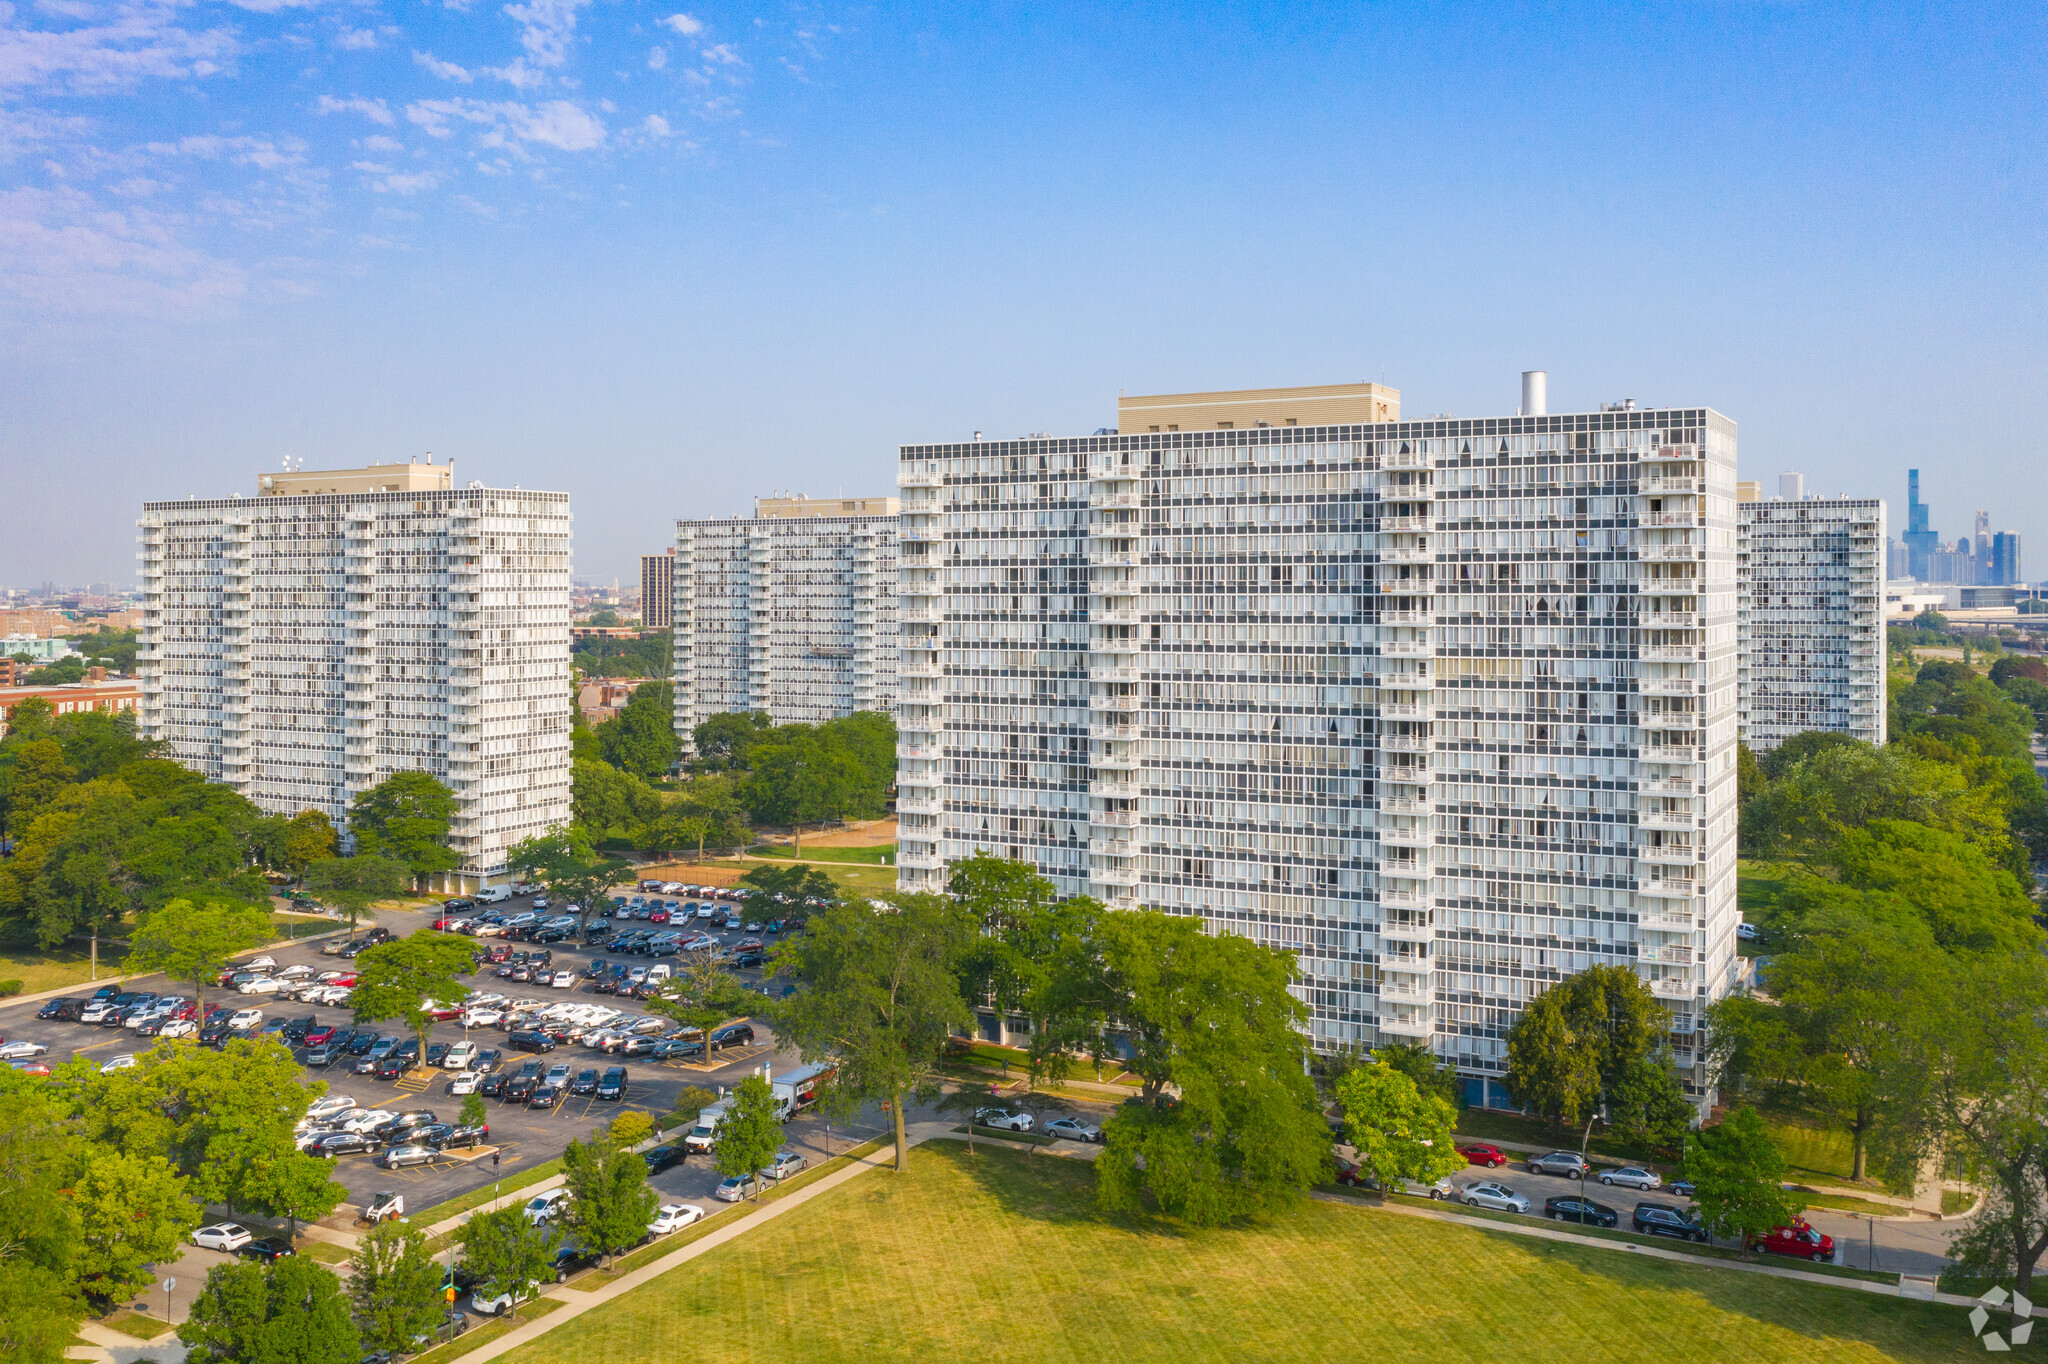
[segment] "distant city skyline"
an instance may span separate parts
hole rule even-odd
[[[1412,414],[1512,410],[1521,369],[1549,370],[1553,411],[1618,399],[1707,401],[1741,425],[1744,479],[1803,469],[1814,492],[1896,501],[1908,466],[1927,473],[1934,524],[1959,537],[1980,507],[2025,538],[2042,534],[2043,295],[2044,73],[2042,17],[2022,7],[1952,6],[1922,14],[1818,8],[1139,7],[1086,12],[533,6],[146,5],[121,22],[69,0],[0,13],[0,582],[134,582],[134,503],[244,493],[287,455],[328,467],[452,455],[460,479],[567,490],[576,500],[575,575],[630,582],[679,519],[745,514],[758,494],[887,495],[899,444],[1114,426],[1117,394],[1372,380],[1400,389]]]

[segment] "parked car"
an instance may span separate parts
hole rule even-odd
[[[1460,1200],[1469,1206],[1519,1213],[1528,1213],[1530,1206],[1529,1200],[1505,1185],[1496,1181],[1485,1181],[1465,1186],[1460,1192]]]
[[[252,1243],[256,1238],[247,1228],[235,1223],[221,1223],[195,1229],[190,1235],[191,1243],[196,1247],[228,1252],[232,1252]]]
[[[672,1145],[661,1145],[640,1153],[647,1166],[647,1172],[650,1177],[660,1173],[676,1164],[682,1157],[683,1153],[679,1148]]]
[[[1572,1193],[1546,1199],[1544,1214],[1553,1220],[1576,1222],[1585,1225],[1612,1227],[1618,1226],[1618,1210]]]
[[[448,1049],[441,1062],[442,1068],[459,1071],[468,1069],[475,1058],[480,1048],[475,1044],[465,1040],[454,1044]]]
[[[528,1107],[535,1110],[547,1110],[555,1107],[560,1097],[560,1091],[551,1086],[542,1084],[534,1087],[526,1102]]]
[[[739,1201],[753,1194],[759,1186],[760,1180],[752,1173],[727,1177],[714,1190],[713,1196],[721,1201],[732,1202]]]
[[[761,1172],[764,1176],[778,1182],[787,1177],[808,1168],[808,1158],[799,1152],[785,1149],[775,1155],[766,1169]]]
[[[306,1115],[308,1119],[319,1121],[328,1119],[358,1107],[358,1102],[353,1096],[343,1095],[328,1095],[315,1100],[309,1105]]]
[[[1590,1163],[1583,1154],[1576,1152],[1554,1151],[1547,1154],[1529,1158],[1527,1164],[1528,1172],[1561,1176],[1575,1180],[1584,1178],[1590,1171]]]
[[[743,1023],[727,1025],[716,1030],[709,1037],[709,1044],[714,1049],[721,1049],[730,1046],[755,1043],[755,1034],[751,1025]]]
[[[1689,1212],[1673,1204],[1646,1201],[1637,1204],[1632,1215],[1632,1227],[1638,1234],[1672,1236],[1700,1243],[1709,1241],[1709,1233]]]
[[[1103,1139],[1102,1129],[1096,1124],[1077,1117],[1059,1117],[1047,1123],[1044,1130],[1047,1136],[1060,1137],[1087,1143],[1100,1143]]]
[[[0,1046],[0,1060],[26,1059],[46,1054],[48,1049],[42,1044],[26,1040],[17,1040]]]
[[[524,1210],[526,1221],[530,1224],[539,1224],[549,1220],[559,1213],[572,1196],[567,1189],[558,1188],[538,1195],[529,1201]]]
[[[595,1096],[601,1100],[615,1102],[621,1101],[628,1085],[629,1074],[627,1068],[620,1066],[607,1068],[596,1087]]]
[[[137,1057],[133,1054],[123,1054],[112,1057],[99,1068],[101,1075],[113,1074],[118,1071],[135,1067],[138,1063]]]
[[[266,1237],[251,1241],[237,1248],[234,1253],[240,1257],[254,1260],[266,1264],[274,1263],[278,1260],[296,1254],[289,1243],[278,1237]]]
[[[1005,1107],[985,1107],[975,1110],[974,1121],[976,1125],[1016,1132],[1029,1132],[1033,1130],[1035,1119],[1030,1113]]]
[[[449,1128],[432,1143],[440,1150],[470,1148],[483,1144],[489,1137],[488,1123],[460,1125]]]
[[[1624,1166],[1616,1169],[1601,1172],[1598,1178],[1601,1185],[1627,1187],[1645,1191],[1661,1188],[1663,1182],[1661,1176],[1640,1166]]]
[[[515,1306],[532,1300],[537,1290],[534,1284],[523,1284],[513,1289],[485,1296],[471,1294],[471,1310],[483,1315],[496,1315],[506,1312]]]
[[[1459,1154],[1465,1157],[1470,1165],[1488,1168],[1498,1168],[1508,1163],[1508,1155],[1496,1146],[1484,1143],[1471,1143],[1456,1147]]]
[[[481,1073],[474,1071],[463,1071],[455,1076],[450,1082],[446,1092],[452,1096],[463,1096],[478,1093],[486,1078]]]
[[[378,1158],[377,1164],[386,1169],[398,1169],[406,1166],[430,1163],[436,1158],[436,1151],[427,1145],[409,1143],[393,1147]]]
[[[660,1207],[649,1227],[650,1235],[664,1235],[690,1225],[704,1218],[705,1212],[700,1206],[689,1204],[668,1204]]]
[[[1823,1262],[1830,1261],[1835,1257],[1835,1244],[1832,1237],[1813,1228],[1802,1218],[1796,1218],[1790,1227],[1775,1227],[1766,1236],[1749,1238],[1749,1249]]]

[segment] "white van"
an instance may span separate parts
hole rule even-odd
[[[471,898],[476,902],[482,904],[500,903],[510,899],[512,892],[508,887],[500,885],[484,887]]]
[[[728,1101],[719,1101],[703,1108],[693,1129],[683,1140],[685,1150],[692,1153],[708,1152],[714,1148],[717,1128],[728,1110]]]

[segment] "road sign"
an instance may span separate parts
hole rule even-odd
[[[168,1293],[175,1290],[177,1283],[176,1278],[168,1278],[162,1282],[162,1289]]]
[[[457,1291],[454,1286],[450,1285],[445,1290],[445,1295],[446,1301],[452,1305],[455,1301],[457,1296]]]

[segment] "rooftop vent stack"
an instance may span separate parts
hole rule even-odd
[[[1524,371],[1522,375],[1522,394],[1520,416],[1538,416],[1547,415],[1547,371]]]

